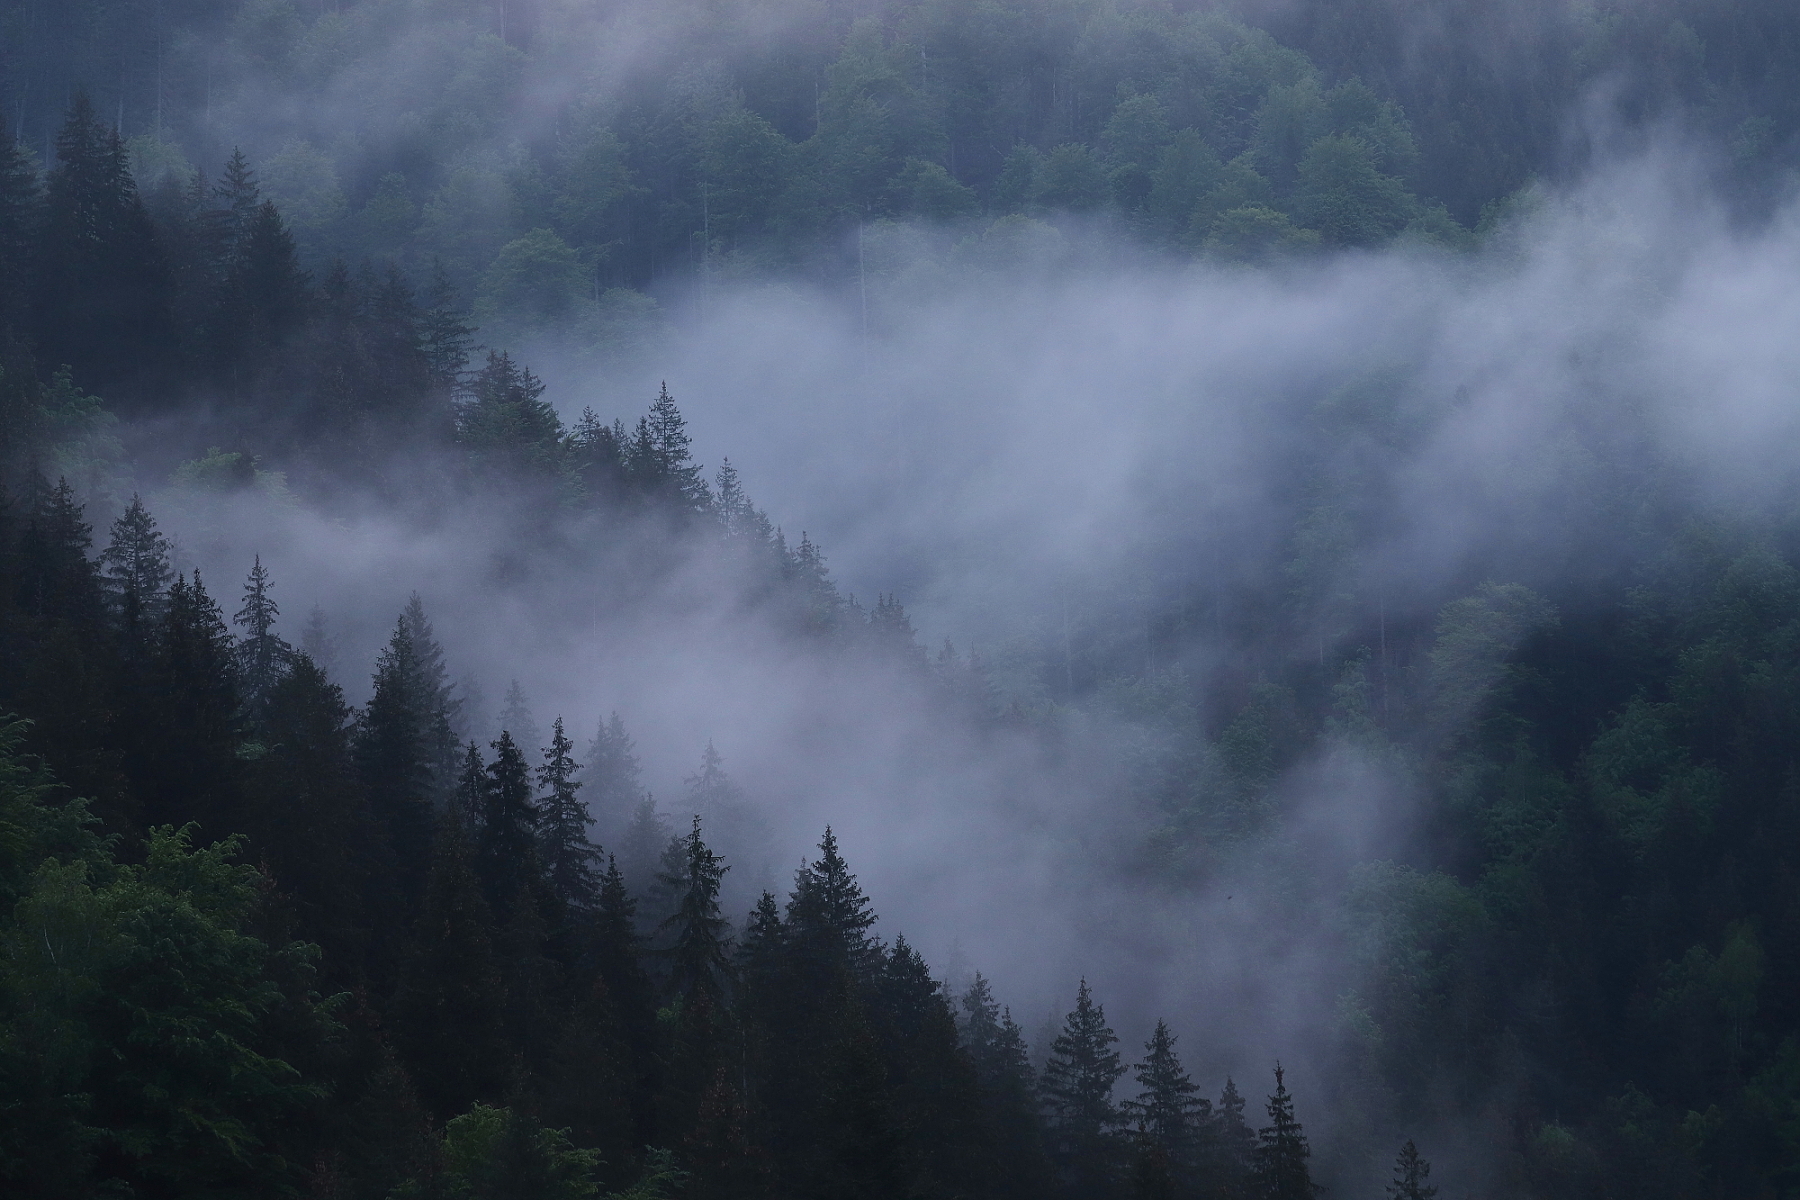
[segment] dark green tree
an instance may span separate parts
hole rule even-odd
[[[491,746],[495,757],[487,764],[482,820],[476,835],[475,865],[489,904],[501,925],[508,923],[519,908],[533,903],[531,891],[540,869],[535,848],[542,815],[533,801],[530,774],[519,747],[505,730]]]
[[[978,973],[960,1001],[964,1014],[961,1034],[981,1091],[983,1112],[1007,1169],[996,1181],[997,1190],[1004,1196],[1023,1198],[1042,1195],[1052,1186],[1037,1098],[1036,1079],[1023,1031],[994,997],[989,982]]]
[[[136,493],[122,515],[114,522],[108,547],[99,555],[102,577],[126,638],[128,654],[132,645],[141,645],[149,627],[154,625],[163,611],[166,590],[174,578],[169,543]]]
[[[101,122],[85,93],[77,92],[56,142],[56,163],[48,172],[46,218],[37,241],[34,310],[39,361],[70,366],[78,383],[107,397],[115,404],[143,404],[164,376],[177,342],[171,316],[172,281],[165,257],[129,169],[126,148],[119,133]]]
[[[1126,1122],[1140,1129],[1140,1139],[1148,1139],[1174,1172],[1192,1165],[1198,1129],[1210,1119],[1210,1103],[1198,1095],[1198,1090],[1182,1067],[1175,1050],[1176,1038],[1160,1018],[1146,1047],[1146,1057],[1132,1068],[1140,1090],[1136,1098],[1124,1102],[1120,1107]]]
[[[1048,1117],[1052,1157],[1069,1194],[1079,1197],[1102,1197],[1113,1186],[1121,1166],[1120,1116],[1112,1100],[1113,1087],[1126,1070],[1116,1049],[1117,1037],[1106,1023],[1103,1008],[1093,1001],[1085,978],[1080,984],[1075,1007],[1067,1016],[1062,1030],[1053,1041],[1041,1084]]]
[[[584,784],[576,777],[582,767],[571,758],[572,744],[565,735],[560,715],[554,721],[551,743],[544,751],[544,764],[537,769],[539,827],[539,853],[547,882],[556,899],[573,914],[591,912],[598,904],[600,881],[597,865],[602,851],[588,838],[589,811],[576,793]]]
[[[392,1005],[394,1038],[428,1108],[440,1117],[465,1111],[477,1100],[497,1098],[504,1092],[510,1057],[504,1030],[507,997],[495,959],[493,920],[473,868],[470,843],[455,810],[448,810],[438,821],[424,903]]]
[[[237,648],[240,688],[246,711],[259,720],[268,696],[288,669],[294,655],[293,648],[283,639],[271,631],[280,611],[269,589],[269,577],[257,554],[245,585],[243,604],[232,620],[246,632]]]
[[[1321,1190],[1312,1181],[1308,1164],[1310,1150],[1302,1127],[1295,1117],[1292,1097],[1285,1087],[1283,1070],[1278,1063],[1275,1068],[1276,1090],[1268,1099],[1267,1108],[1270,1124],[1259,1129],[1253,1177],[1260,1196],[1272,1200],[1310,1200]]]
[[[1393,1179],[1385,1188],[1386,1195],[1393,1200],[1430,1200],[1438,1194],[1438,1188],[1427,1183],[1431,1170],[1430,1163],[1420,1155],[1412,1139],[1408,1139],[1397,1155]]]
[[[605,841],[617,846],[643,800],[640,764],[619,715],[615,712],[599,724],[587,750],[583,781],[590,809]],[[659,846],[667,837],[660,832],[654,843]]]
[[[667,956],[670,964],[669,991],[689,1002],[701,997],[716,1008],[723,999],[730,975],[729,924],[720,913],[718,898],[724,873],[729,869],[706,845],[701,836],[701,817],[695,816],[690,834],[681,842],[682,856],[679,869],[663,875],[663,882],[678,896],[675,911],[662,923],[662,931],[669,941]]]

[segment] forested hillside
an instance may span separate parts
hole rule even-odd
[[[1143,3],[1012,0],[725,4],[0,0],[0,1181],[23,1196],[1310,1199],[1800,1196],[1800,551],[1786,327],[1800,17],[1779,3]],[[1041,476],[968,452],[992,493],[1028,493],[1027,515],[990,518],[981,489],[766,512],[748,492],[801,495],[839,459],[884,480],[983,444],[1009,307],[1061,344],[1019,368],[1021,453],[1053,462]],[[813,423],[804,454],[700,463],[681,380],[738,355],[736,428]],[[984,594],[931,622],[874,562],[955,546],[943,576]],[[767,359],[820,360],[847,344],[839,389],[799,395]],[[1085,355],[1119,374],[1074,420],[1055,379]],[[1605,165],[1637,153],[1680,175],[1663,210]],[[854,529],[859,601],[813,533]],[[1185,286],[1210,296],[1212,323],[1162,332]],[[1170,342],[1248,347],[1196,373]],[[1392,328],[1321,315],[1392,305]],[[1089,287],[1079,321],[1043,317]]]

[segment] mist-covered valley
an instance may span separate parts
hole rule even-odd
[[[0,163],[1,708],[5,732],[0,1175],[32,1195],[1284,1197],[1787,1195],[1796,1165],[1795,659],[1792,119],[1776,64],[1793,23],[1773,7],[986,5],[421,5],[7,6],[0,33],[11,140]]]

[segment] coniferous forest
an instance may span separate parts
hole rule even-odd
[[[722,1200],[1396,1200],[1800,1197],[1800,425],[1794,419],[1800,11],[1774,1],[610,0],[0,0],[0,1191],[21,1196]]]

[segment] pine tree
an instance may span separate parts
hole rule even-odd
[[[1050,1170],[1046,1156],[1044,1134],[1036,1100],[1037,1086],[1023,1030],[994,999],[986,980],[978,974],[961,1001],[965,1012],[964,1041],[974,1066],[988,1123],[993,1128],[1001,1160],[1009,1165],[998,1181],[1000,1194],[1020,1199],[1041,1196],[1050,1189]]]
[[[451,806],[456,808],[466,829],[478,837],[487,807],[486,797],[488,782],[486,768],[476,743],[471,740],[467,745]]]
[[[710,490],[701,473],[703,468],[691,457],[691,437],[686,431],[685,421],[669,393],[665,382],[646,416],[640,418],[628,455],[629,477],[639,492],[680,512],[706,512],[713,506]]]
[[[144,629],[159,620],[165,601],[165,592],[175,576],[170,561],[170,544],[137,494],[111,528],[111,541],[100,557],[102,577],[128,643],[142,640]]]
[[[295,655],[292,647],[271,630],[279,610],[269,590],[269,577],[257,554],[245,585],[243,605],[233,618],[234,623],[247,631],[238,648],[239,679],[246,712],[260,715],[268,696],[287,670]]]
[[[632,1056],[632,1107],[636,1147],[654,1142],[654,1095],[657,1079],[657,1039],[655,995],[643,963],[636,906],[615,858],[609,855],[607,869],[601,878],[598,906],[593,917],[591,943],[595,976],[607,987]]]
[[[458,814],[452,808],[438,822],[423,910],[393,1005],[394,1037],[427,1105],[441,1119],[466,1111],[477,1100],[497,1100],[504,1089],[508,1055],[503,1030],[506,994],[494,959],[492,918],[471,865],[470,848]]]
[[[907,1144],[916,1188],[945,1193],[986,1183],[993,1169],[993,1143],[981,1120],[981,1095],[973,1065],[960,1046],[956,1022],[949,1003],[925,961],[902,934],[897,936],[877,975],[870,1015],[884,1058],[892,1102]]]
[[[243,829],[239,750],[239,699],[234,648],[222,614],[195,570],[190,579],[178,576],[170,588],[155,647],[148,704],[133,717],[143,736],[136,762],[148,820],[154,824],[199,820],[206,831],[219,837]]]
[[[626,880],[640,897],[650,896],[656,888],[663,850],[672,840],[669,822],[658,810],[653,796],[646,794],[636,805],[625,831],[618,840],[619,855]],[[664,913],[656,915],[653,923],[659,923]]]
[[[88,556],[92,545],[92,529],[67,480],[60,478],[54,488],[38,487],[19,541],[16,601],[24,612],[36,617],[62,619],[85,631],[97,631],[105,605],[99,572]]]
[[[42,217],[42,197],[37,174],[25,149],[12,135],[10,128],[0,128],[0,331],[14,330],[23,335],[22,324],[26,316],[27,288],[30,262]]]
[[[1311,1153],[1302,1127],[1295,1117],[1292,1097],[1285,1087],[1283,1069],[1278,1063],[1275,1068],[1276,1090],[1268,1099],[1267,1110],[1271,1124],[1258,1130],[1254,1177],[1259,1196],[1269,1200],[1311,1200],[1320,1189],[1312,1182],[1307,1162]]]
[[[226,309],[222,322],[228,330],[228,361],[246,354],[265,353],[285,343],[305,318],[310,280],[300,266],[295,242],[274,204],[265,201],[254,209],[240,230],[238,242],[224,290]]]
[[[1120,1119],[1112,1100],[1113,1087],[1126,1070],[1116,1049],[1117,1037],[1106,1024],[1103,1007],[1093,1002],[1085,979],[1080,982],[1075,1008],[1066,1017],[1063,1029],[1053,1041],[1041,1084],[1049,1117],[1054,1160],[1071,1194],[1079,1197],[1104,1196],[1117,1176],[1121,1148],[1118,1135]]]
[[[846,972],[855,977],[866,977],[877,961],[878,946],[868,933],[876,919],[870,902],[839,852],[834,833],[828,825],[819,844],[820,857],[799,870],[787,905],[786,922],[792,947],[815,984],[826,983],[834,972]]]
[[[419,322],[424,354],[435,387],[447,396],[456,397],[462,386],[463,375],[470,359],[476,327],[465,324],[466,315],[459,305],[454,287],[440,260],[434,256],[431,282],[426,293],[426,305]]]
[[[1205,1151],[1210,1175],[1218,1182],[1220,1194],[1226,1196],[1246,1195],[1252,1187],[1257,1155],[1257,1136],[1244,1117],[1246,1103],[1229,1075],[1207,1132]]]
[[[356,776],[351,748],[351,713],[339,689],[305,654],[295,654],[267,693],[261,710],[265,752],[250,762],[251,792],[258,801],[247,822],[255,853],[281,889],[294,898],[300,935],[326,948],[322,966],[332,982],[348,986],[369,984],[375,946],[392,947],[396,913],[372,910],[370,890],[390,869]],[[370,925],[388,926],[372,940]]]
[[[634,745],[616,711],[599,724],[587,750],[584,783],[592,813],[605,841],[619,844],[643,800],[640,763],[634,752]],[[657,833],[654,844],[659,846],[666,838],[666,831]]]
[[[261,194],[254,170],[240,148],[235,148],[222,170],[219,181],[211,190],[212,197],[220,203],[220,210],[224,215],[228,237],[231,242],[238,242],[247,231],[261,203]]]
[[[434,748],[425,736],[429,725],[424,710],[427,698],[421,695],[414,643],[403,616],[377,661],[371,697],[361,713],[356,741],[356,760],[374,815],[395,858],[399,893],[409,904],[423,885],[428,865],[433,824]]]
[[[529,700],[518,681],[513,679],[506,692],[500,717],[500,729],[510,733],[523,752],[528,752],[540,745],[540,733],[531,710]]]
[[[1398,1153],[1394,1170],[1394,1177],[1385,1190],[1387,1196],[1394,1200],[1430,1200],[1437,1195],[1438,1188],[1427,1183],[1431,1170],[1430,1163],[1420,1155],[1413,1140],[1408,1139]]]
[[[405,683],[413,694],[412,705],[427,775],[428,797],[437,805],[448,797],[457,774],[461,748],[454,732],[460,707],[444,661],[444,652],[435,639],[432,625],[425,612],[420,595],[412,592],[400,621],[410,648],[410,673]]]
[[[670,937],[670,991],[689,1003],[701,996],[717,1008],[729,976],[729,924],[720,914],[718,896],[724,873],[729,870],[701,839],[701,817],[695,816],[690,834],[682,840],[683,860],[678,872],[665,873],[662,882],[678,894],[675,911],[663,923],[662,929]]]
[[[172,281],[163,252],[129,170],[127,153],[121,135],[101,122],[84,92],[76,94],[56,143],[56,163],[48,173],[46,217],[37,243],[34,308],[39,361],[72,367],[76,382],[107,397],[115,406],[142,402],[162,376],[176,342],[171,316]]]
[[[1137,1097],[1120,1105],[1124,1118],[1140,1128],[1178,1175],[1191,1164],[1198,1128],[1210,1118],[1210,1103],[1197,1095],[1198,1090],[1184,1070],[1175,1051],[1176,1037],[1160,1019],[1145,1047],[1147,1056],[1132,1069],[1140,1090]]]
[[[538,768],[539,853],[551,891],[566,908],[575,914],[591,912],[598,902],[600,881],[596,866],[602,851],[588,839],[588,810],[576,793],[584,785],[575,777],[582,767],[571,758],[572,744],[565,735],[561,716],[554,720],[552,741],[544,752],[544,764]]]
[[[533,802],[529,770],[518,747],[507,731],[491,744],[496,756],[489,764],[483,798],[483,816],[476,839],[476,870],[498,924],[505,926],[519,908],[531,902],[530,887],[539,869],[535,851],[540,814]]]

